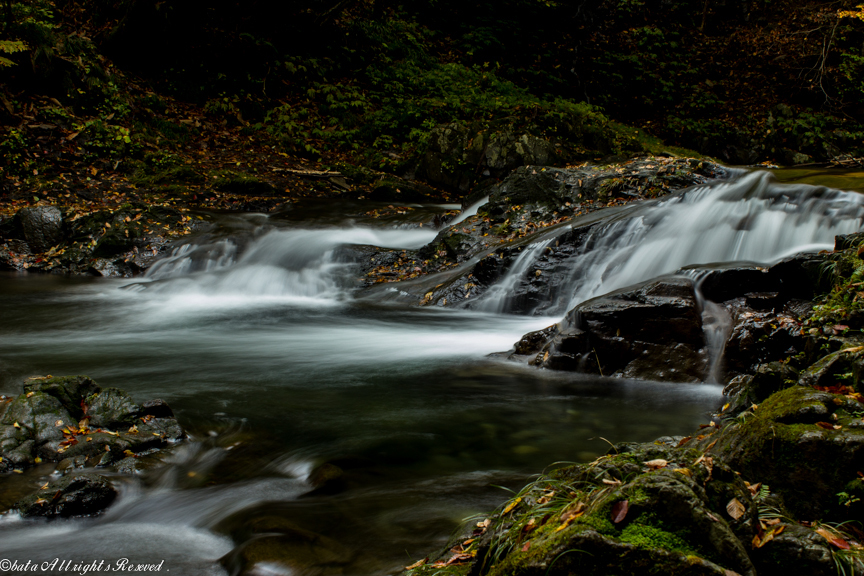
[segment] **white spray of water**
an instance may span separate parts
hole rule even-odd
[[[804,185],[784,185],[776,183],[768,172],[756,172],[730,182],[692,189],[682,194],[639,206],[607,224],[594,226],[566,265],[570,272],[558,292],[551,295],[552,309],[543,309],[544,313],[561,314],[588,299],[692,265],[736,261],[771,263],[798,252],[831,249],[835,235],[858,231],[864,222],[864,197],[858,194]],[[512,286],[507,292],[491,291],[484,297],[497,302],[484,303],[491,309],[507,310],[506,298],[512,298],[512,287],[528,280],[525,274],[531,263],[520,262],[514,265],[500,283]]]

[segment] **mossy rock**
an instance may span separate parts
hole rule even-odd
[[[840,350],[827,355],[821,358],[801,373],[800,378],[800,384],[808,386],[828,387],[840,385],[848,385],[854,387],[856,391],[861,392],[861,381],[864,374],[864,357],[860,350],[851,352],[844,350]]]
[[[816,519],[844,513],[838,509],[836,494],[858,475],[864,453],[864,428],[859,419],[860,404],[842,396],[818,391],[802,386],[795,386],[773,394],[756,408],[744,412],[719,433],[702,441],[703,445],[717,441],[711,450],[752,482],[764,482],[783,497],[791,512],[802,518]]]

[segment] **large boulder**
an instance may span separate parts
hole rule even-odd
[[[63,217],[60,209],[55,206],[38,206],[36,207],[26,207],[19,210],[16,216],[30,249],[34,252],[44,252],[63,241],[64,237],[63,226]]]
[[[861,403],[844,396],[816,390],[805,386],[794,385],[772,395],[761,403],[751,407],[717,433],[702,440],[702,444],[712,444],[712,451],[747,478],[758,478],[782,496],[786,506],[793,514],[806,519],[816,519],[834,516],[849,518],[862,513],[860,502],[850,507],[839,508],[837,495],[842,492],[857,498],[864,497],[864,486],[859,475],[864,457],[864,426],[859,415],[862,410]]]
[[[585,302],[570,311],[559,325],[557,332],[535,357],[533,363],[549,369],[585,372],[645,379],[681,382],[703,380],[707,369],[707,355],[702,327],[701,312],[691,279],[671,277],[620,290]]]

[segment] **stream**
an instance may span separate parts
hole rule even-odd
[[[0,514],[0,558],[37,562],[54,560],[156,563],[179,575],[229,574],[217,560],[245,543],[234,528],[257,518],[277,518],[300,533],[319,535],[315,547],[287,546],[283,564],[260,564],[255,574],[390,575],[441,547],[465,519],[490,512],[530,478],[555,461],[593,461],[615,443],[691,433],[722,401],[720,385],[628,381],[535,370],[488,354],[508,350],[523,334],[559,321],[563,307],[529,316],[506,314],[500,301],[471,309],[422,308],[399,302],[378,303],[355,297],[350,264],[339,256],[338,246],[357,243],[412,250],[430,242],[437,232],[412,220],[449,207],[419,207],[402,221],[360,220],[329,206],[279,219],[260,215],[218,214],[219,228],[178,248],[141,278],[120,280],[9,273],[0,277],[0,394],[18,395],[23,379],[37,375],[87,374],[104,387],[121,387],[140,402],[160,397],[169,403],[191,438],[144,463],[140,475],[115,477],[121,496],[101,517],[69,520],[24,520],[14,513]],[[706,186],[699,197],[723,194],[758,228],[753,210],[774,210],[761,219],[779,241],[769,247],[760,237],[741,258],[766,263],[803,249],[831,249],[834,234],[860,230],[864,209],[860,195],[811,187],[811,181],[784,188],[787,194],[752,203],[752,195],[732,198],[728,188]],[[589,284],[560,296],[568,304],[688,265],[714,262],[718,253],[740,254],[740,246],[723,252],[720,242],[741,242],[740,234],[711,234],[679,214],[677,232],[664,237],[686,247],[667,263],[650,259],[661,249],[646,243],[639,223],[616,216],[619,243],[600,247],[619,250],[624,238],[636,238],[643,247],[632,264],[617,262],[615,270],[593,270],[596,258],[577,254]],[[0,475],[0,510],[44,483],[54,464],[43,464],[19,474]],[[345,470],[343,490],[314,493],[309,474],[323,462]],[[833,185],[855,191],[863,186],[859,175],[828,173]],[[827,210],[800,200],[794,190],[835,203]],[[708,243],[710,258],[692,247]]]

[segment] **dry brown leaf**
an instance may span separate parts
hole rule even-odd
[[[608,479],[604,479],[603,478],[602,483],[613,486],[617,486],[621,485],[621,481],[613,479],[613,480]]]
[[[731,517],[735,520],[739,519],[745,514],[746,510],[745,506],[736,498],[732,498],[728,503],[726,507],[726,510],[730,517]]]
[[[824,538],[830,543],[838,548],[846,550],[850,549],[849,543],[844,539],[834,532],[822,527],[818,528],[814,531]]]
[[[664,459],[656,459],[644,462],[644,464],[652,470],[656,470],[661,468],[665,468],[668,464],[668,461]]]
[[[531,541],[527,541],[520,551],[525,552],[526,552],[529,550],[531,543]]]
[[[629,500],[622,500],[613,505],[611,513],[611,518],[613,523],[617,524],[624,520],[629,510]]]

